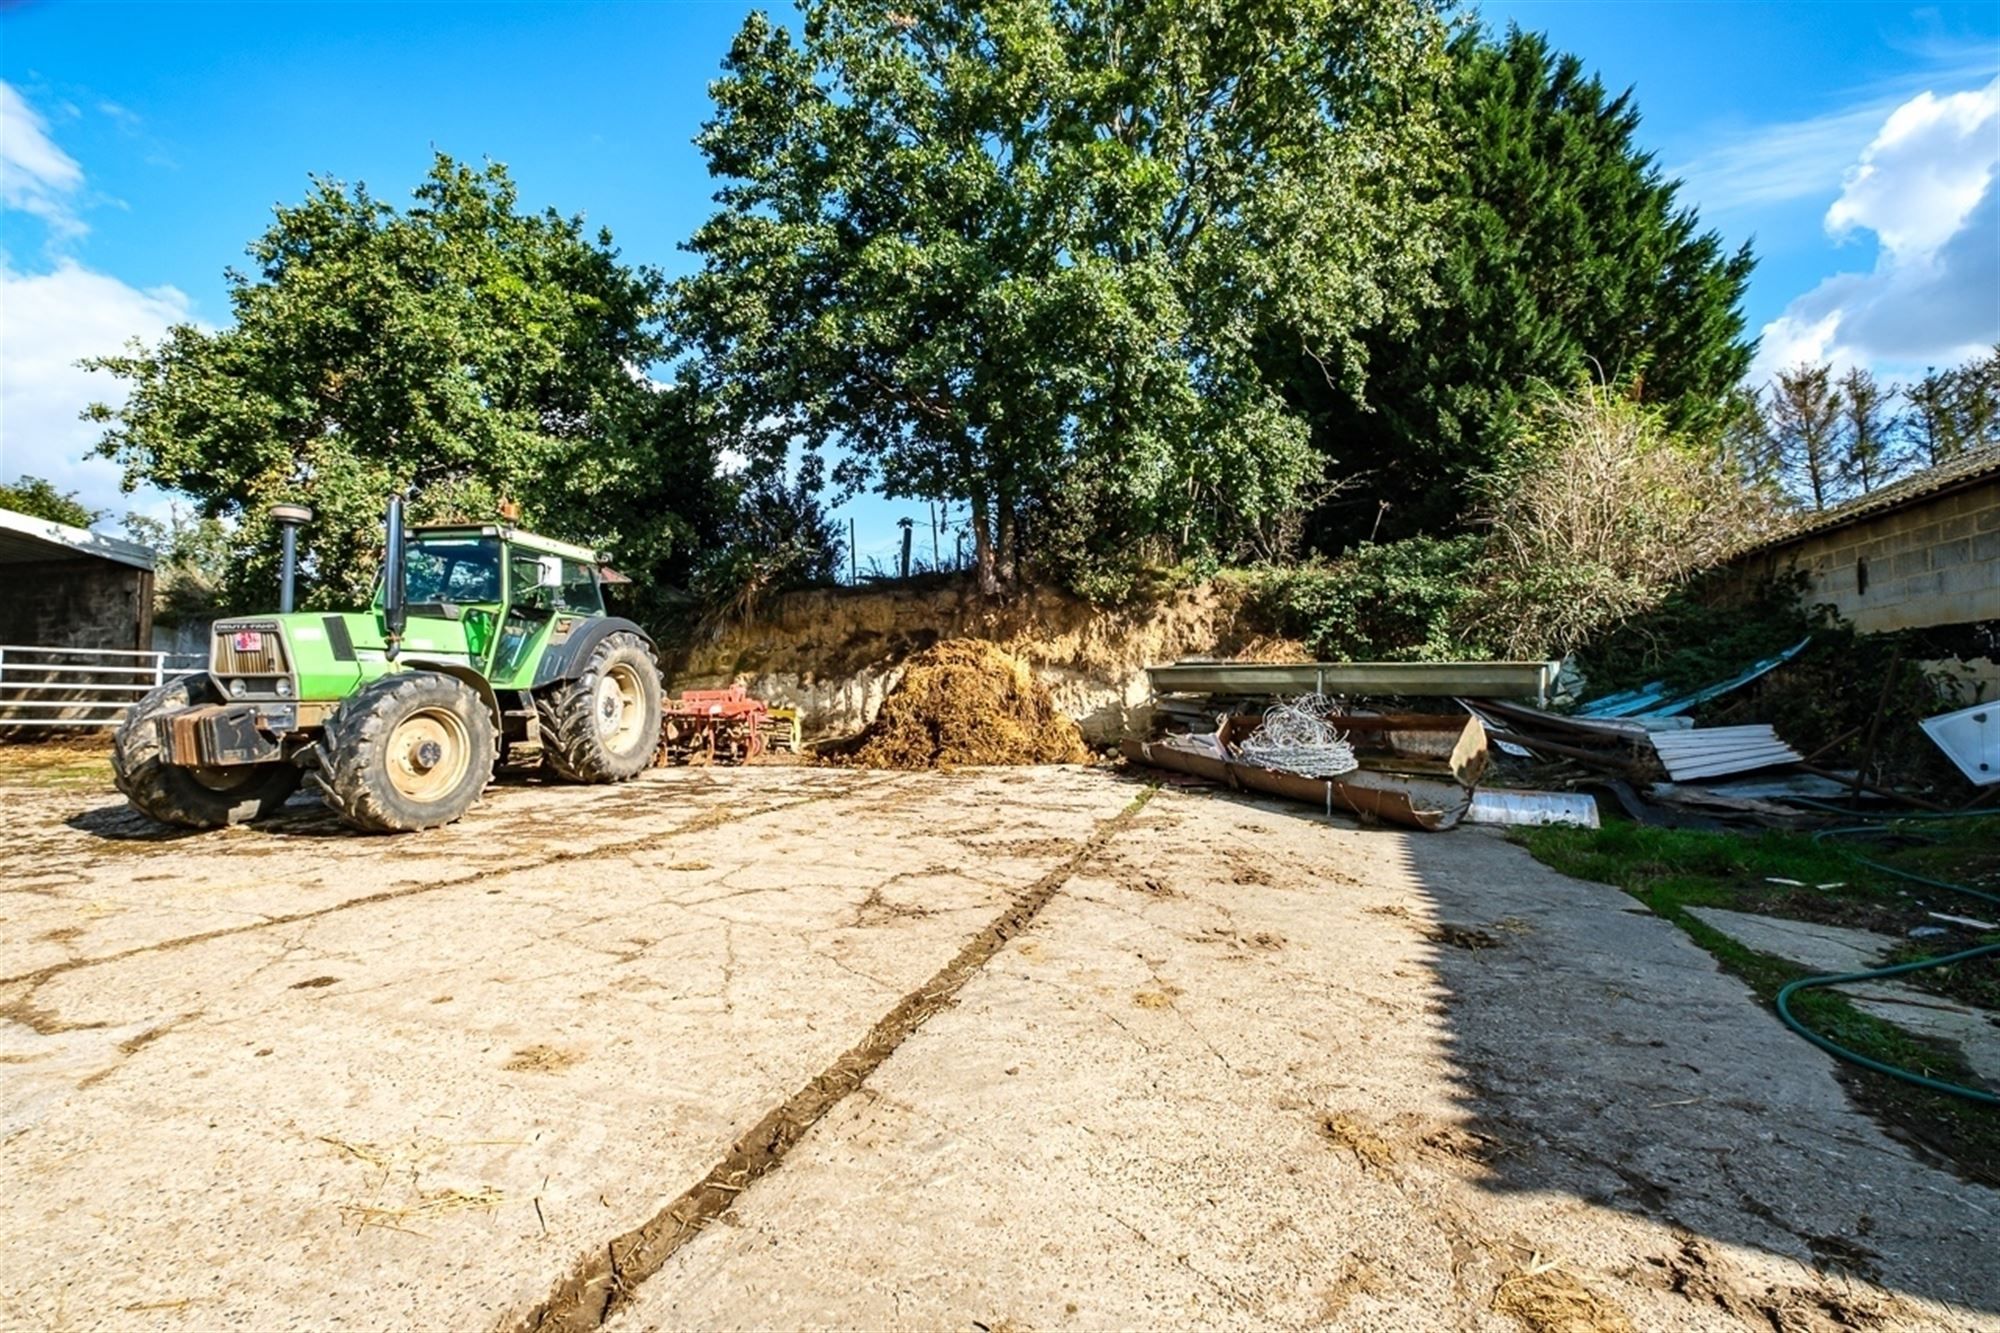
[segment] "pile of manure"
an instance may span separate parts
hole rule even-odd
[[[927,769],[958,766],[1081,763],[1091,759],[1076,723],[1056,709],[1050,694],[1024,663],[985,640],[959,639],[941,642],[908,658],[902,678],[849,758],[852,763],[872,768]]]

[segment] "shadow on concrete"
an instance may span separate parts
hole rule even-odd
[[[1634,1258],[1635,1280],[1652,1281],[1758,1325],[1783,1329],[1881,1326],[1864,1301],[1836,1309],[1850,1276],[1967,1311],[2000,1312],[2000,1195],[1917,1159],[1854,1104],[1837,1076],[1837,1063],[1784,1029],[1770,1010],[1679,929],[1617,888],[1566,878],[1489,829],[1466,827],[1437,834],[1378,827],[1365,832],[1397,842],[1409,884],[1436,916],[1426,957],[1445,1002],[1445,1053],[1466,1128],[1497,1148],[1473,1169],[1478,1188],[1496,1193],[1576,1199],[1659,1222],[1681,1240],[1679,1260]],[[1716,1277],[1710,1241],[1776,1255],[1829,1279],[1806,1289],[1818,1306],[1804,1310],[1801,1290],[1745,1292]],[[1357,823],[1259,795],[1210,788],[1192,793],[1350,830]],[[1128,780],[1150,785],[1155,775],[1140,768]]]
[[[184,828],[154,821],[122,800],[75,814],[63,822],[67,827],[103,840],[124,843],[169,843],[192,837],[212,836],[217,830]],[[237,828],[276,837],[332,838],[370,838],[386,836],[357,830],[341,822],[314,791],[305,788],[293,795],[277,813]],[[571,785],[547,779],[539,769],[500,769],[488,791],[498,788],[540,788]]]
[[[64,821],[67,827],[103,840],[124,843],[167,843],[204,835],[208,830],[184,828],[157,822],[142,814],[122,800],[79,812]]]

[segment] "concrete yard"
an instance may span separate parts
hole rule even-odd
[[[1216,792],[1159,789],[1108,767],[891,774],[808,767],[657,771],[616,789],[502,783],[459,825],[398,839],[352,836],[305,797],[270,825],[210,834],[170,833],[129,813],[106,781],[0,766],[0,1326],[40,1329],[440,1329],[793,1327],[1519,1329],[2000,1329],[2000,1195],[1924,1163],[1851,1105],[1828,1058],[1790,1034],[1676,929],[1614,889],[1562,878],[1493,834],[1370,830]]]

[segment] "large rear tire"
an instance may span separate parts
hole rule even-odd
[[[475,804],[491,780],[497,753],[496,728],[480,696],[461,681],[434,671],[406,671],[386,676],[361,687],[343,701],[327,723],[318,746],[317,765],[307,778],[337,815],[350,826],[366,832],[407,832],[440,826],[457,820]]]
[[[290,762],[203,768],[169,764],[162,756],[156,723],[163,716],[216,701],[206,676],[197,674],[167,682],[151,691],[130,709],[113,740],[112,765],[115,785],[137,809],[157,821],[195,829],[217,829],[274,814],[300,786],[301,772]]]
[[[628,780],[652,765],[662,722],[660,674],[650,645],[639,635],[623,630],[609,634],[594,647],[577,677],[552,685],[536,696],[546,764],[559,776],[574,782],[600,784]]]

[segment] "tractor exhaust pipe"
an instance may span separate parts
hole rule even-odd
[[[282,551],[280,598],[280,614],[290,614],[294,609],[297,565],[296,542],[297,528],[312,520],[313,512],[309,507],[289,504],[278,504],[270,507],[267,514],[281,529]]]
[[[408,619],[405,601],[405,544],[402,497],[396,496],[389,500],[386,521],[386,546],[384,568],[384,607],[385,657],[393,663],[400,653],[400,641]]]

